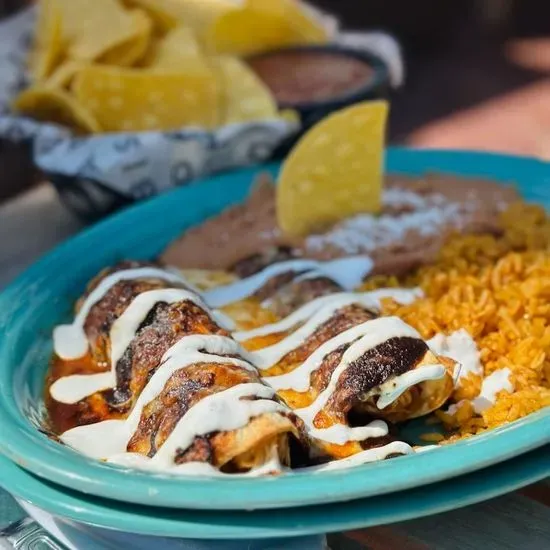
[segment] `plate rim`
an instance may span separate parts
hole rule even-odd
[[[86,525],[141,535],[206,539],[263,539],[302,536],[364,528],[416,519],[461,508],[512,492],[550,476],[550,446],[543,447],[490,468],[491,476],[480,470],[440,482],[395,493],[347,502],[279,510],[261,510],[254,512],[175,510],[132,505],[85,495],[41,480],[0,455],[0,472],[7,467],[14,488],[11,494],[51,514]],[[327,526],[326,518],[332,518]]]
[[[360,466],[353,469],[319,474],[296,474],[279,478],[223,479],[183,478],[125,470],[101,464],[49,440],[34,427],[18,411],[10,384],[1,384],[0,390],[0,444],[4,453],[16,463],[42,477],[81,491],[117,500],[178,508],[211,509],[214,502],[219,509],[233,510],[305,506],[321,501],[335,502],[398,491],[422,484],[402,472],[408,469],[420,473],[424,483],[432,483],[469,472],[513,457],[550,442],[550,408],[477,437],[431,452]],[[442,165],[454,164],[463,171],[479,174],[479,162],[484,164],[484,171],[490,176],[497,165],[504,175],[509,173],[510,163],[550,181],[550,165],[531,159],[483,153],[423,151],[396,148],[388,151],[389,169],[399,172],[402,165],[407,173],[425,172],[432,168],[447,171]],[[0,296],[0,307],[8,301],[11,294],[32,283],[41,270],[58,262],[81,244],[92,241],[116,228],[138,220],[145,213],[161,209],[169,201],[179,198],[184,199],[189,189],[199,189],[197,184],[149,200],[116,214],[63,243],[24,272]],[[202,183],[214,182],[230,185],[232,180],[251,179],[252,175],[267,168],[263,166],[232,172],[206,179]],[[6,334],[0,334],[0,379],[7,377],[12,382],[9,362],[3,361],[7,353]],[[462,465],[450,467],[448,457],[460,454],[462,448],[470,449],[461,457]],[[399,483],[389,484],[385,475],[397,470]],[[507,435],[511,430],[515,435],[510,445]],[[279,163],[269,165],[270,170],[277,171]],[[122,486],[132,481],[130,490]],[[157,486],[151,489],[152,479]],[[307,483],[314,477],[316,483]],[[478,170],[471,170],[477,164]]]

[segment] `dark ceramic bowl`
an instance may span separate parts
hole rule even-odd
[[[376,55],[363,51],[347,47],[335,45],[293,47],[264,53],[249,58],[250,63],[276,54],[280,56],[300,54],[329,54],[359,61],[369,66],[372,72],[364,84],[326,99],[293,102],[280,101],[278,106],[282,109],[292,109],[299,115],[302,127],[302,133],[332,112],[362,101],[368,100],[383,99],[388,97],[390,88],[390,80],[389,69],[383,60]],[[277,152],[280,154],[285,151],[297,140],[299,136],[294,136]]]

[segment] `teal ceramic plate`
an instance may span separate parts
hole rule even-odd
[[[550,441],[550,411],[543,411],[476,438],[414,456],[401,457],[352,469],[313,474],[301,473],[274,478],[238,479],[176,478],[158,474],[125,470],[89,459],[49,439],[37,430],[43,413],[42,399],[44,375],[51,352],[51,331],[53,326],[68,319],[75,299],[79,296],[88,280],[102,268],[124,258],[151,258],[158,254],[169,241],[183,230],[245,197],[256,170],[248,170],[216,177],[143,203],[103,222],[62,245],[23,274],[0,297],[0,451],[21,466],[46,479],[86,493],[124,501],[151,505],[197,509],[249,509],[291,507],[343,501],[398,491],[444,480],[492,465],[541,446]],[[549,205],[550,165],[528,159],[483,154],[392,150],[388,156],[388,171],[420,174],[432,170],[468,175],[485,176],[506,182],[515,181],[526,198]],[[270,166],[274,173],[279,166]]]
[[[79,522],[126,532],[150,535],[190,538],[227,539],[254,539],[293,536],[340,531],[397,522],[443,512],[492,498],[538,481],[550,475],[550,447],[546,446],[483,471],[467,474],[454,479],[394,494],[357,500],[351,502],[282,510],[266,510],[251,512],[179,510],[141,506],[87,496],[37,478],[4,458],[0,458],[0,479],[5,488],[16,496],[54,515]]]

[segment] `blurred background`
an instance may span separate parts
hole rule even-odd
[[[405,141],[424,146],[485,149],[540,156],[550,155],[550,118],[550,2],[543,0],[405,0],[314,0],[317,5],[337,13],[346,28],[380,28],[392,33],[401,41],[407,68],[406,84],[392,101],[391,136],[393,141]]]
[[[550,1],[541,0],[313,0],[313,4],[336,15],[346,30],[380,29],[392,33],[401,43],[406,66],[406,80],[404,86],[393,95],[390,125],[390,139],[392,143],[404,143],[423,147],[479,149],[550,158]],[[9,170],[12,183],[0,186],[0,200],[19,192],[31,182],[28,164],[20,150],[3,142],[2,159],[9,158],[9,166],[0,166],[2,174]],[[0,16],[5,17],[32,2],[21,0],[0,0]]]

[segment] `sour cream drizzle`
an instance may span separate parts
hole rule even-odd
[[[191,462],[165,467],[160,467],[159,463],[144,455],[133,453],[126,453],[112,457],[107,462],[125,467],[157,472],[169,473],[173,475],[188,476],[229,477],[257,477],[265,475],[284,472],[289,474],[292,470],[285,468],[281,463],[279,458],[277,449],[274,447],[271,457],[264,463],[259,465],[244,473],[236,473],[228,474],[219,470],[207,462]]]
[[[247,425],[251,418],[268,413],[289,411],[273,399],[276,389],[291,388],[303,391],[308,389],[310,376],[327,354],[344,344],[350,344],[332,375],[327,387],[310,406],[293,411],[305,422],[311,436],[329,443],[340,444],[388,435],[386,422],[376,420],[366,426],[352,427],[338,424],[325,429],[318,429],[312,424],[315,417],[326,405],[346,369],[363,354],[391,338],[402,337],[421,338],[414,329],[396,317],[378,318],[349,329],[324,344],[294,371],[282,376],[265,378],[270,387],[259,383],[242,383],[206,397],[191,407],[178,422],[170,435],[152,458],[127,452],[127,445],[138,426],[145,406],[159,396],[171,376],[178,370],[202,362],[213,362],[253,370],[273,365],[287,353],[300,345],[341,307],[354,303],[379,310],[381,297],[391,297],[402,303],[409,303],[421,295],[418,290],[383,289],[375,292],[359,293],[343,292],[314,300],[279,322],[253,331],[235,333],[235,337],[240,340],[291,329],[302,322],[300,327],[277,344],[254,352],[246,352],[235,340],[217,335],[192,335],[184,337],[166,352],[159,367],[148,382],[127,419],[106,421],[74,428],[61,435],[62,441],[89,456],[104,459],[120,465],[182,474],[211,475],[215,469],[202,463],[174,464],[176,453],[189,447],[197,436],[219,431],[231,431]],[[99,390],[116,387],[116,365],[132,341],[147,315],[158,302],[171,303],[190,300],[203,309],[223,326],[231,326],[218,312],[212,312],[196,294],[187,290],[173,288],[148,291],[138,295],[113,325],[110,332],[111,348],[111,370],[106,373],[68,376],[60,379],[51,386],[51,395],[59,402],[74,403]],[[324,263],[299,260],[277,264],[252,277],[207,293],[204,298],[213,308],[236,301],[252,294],[270,278],[283,272],[311,270],[333,279],[346,289],[355,287],[372,268],[370,258],[347,258]],[[82,328],[89,310],[118,281],[133,278],[155,277],[186,284],[182,277],[155,268],[141,268],[118,272],[106,278],[88,297],[71,327]],[[391,379],[381,386],[379,404],[380,409],[388,405],[410,386],[424,380],[443,377],[446,370],[440,365],[430,365]],[[381,459],[392,453],[410,454],[412,448],[403,442],[394,442],[318,468],[323,471]],[[58,327],[55,352],[66,359],[69,348],[62,327]],[[266,473],[265,467],[274,469],[275,462],[262,466],[257,472]],[[222,355],[237,355],[242,358],[227,357]]]
[[[229,338],[213,335],[192,335],[183,338],[168,350],[163,357],[159,368],[154,374],[139,397],[130,415],[124,420],[109,420],[95,424],[76,427],[64,433],[60,438],[64,443],[89,456],[123,466],[182,475],[224,475],[208,464],[195,462],[179,465],[174,464],[176,450],[188,448],[197,436],[219,431],[229,431],[243,427],[255,416],[272,412],[287,412],[286,408],[272,400],[274,390],[262,384],[254,383],[241,384],[205,398],[193,406],[180,420],[166,441],[152,459],[126,450],[128,443],[137,428],[145,405],[159,395],[171,375],[178,370],[200,362],[216,362],[230,364],[251,370],[256,370],[251,364],[243,360],[230,357],[222,357],[216,354],[233,354],[244,353],[239,344]],[[332,470],[381,459],[392,453],[409,454],[413,450],[405,443],[395,442],[385,446],[365,451],[347,459],[311,469],[317,471]],[[359,439],[386,435],[388,431],[385,422],[375,421],[368,426],[353,429],[352,437]],[[244,475],[255,476],[282,470],[275,456],[270,461]],[[342,426],[334,426],[326,430],[325,439],[342,441]],[[257,397],[254,401],[241,399],[250,396]]]
[[[217,335],[190,335],[182,338],[167,351],[162,358],[161,363],[139,396],[129,416],[123,420],[108,420],[94,424],[76,427],[62,434],[61,441],[84,454],[95,458],[112,460],[118,463],[141,461],[135,454],[126,452],[128,443],[137,428],[145,406],[159,396],[171,376],[177,371],[195,364],[204,362],[231,365],[255,372],[255,367],[248,362],[237,358],[220,356],[220,354],[237,354],[244,353],[239,344],[230,338]],[[197,435],[203,435],[212,431],[236,429],[247,424],[251,417],[267,412],[286,411],[283,406],[271,399],[275,392],[267,386],[257,383],[247,383],[238,385],[203,399],[195,405],[182,417],[165,443],[170,445],[161,454],[157,453],[150,466],[165,469],[170,467],[176,449],[188,447]],[[245,396],[259,397],[257,401],[241,400]]]
[[[206,302],[212,307],[220,307],[250,297],[257,291],[270,279],[278,275],[289,272],[315,271],[318,276],[326,276],[334,281],[346,290],[351,290],[359,285],[367,274],[372,270],[373,262],[369,257],[362,256],[339,259],[327,262],[320,262],[312,260],[293,260],[277,263],[269,266],[260,272],[249,277],[228,285],[212,289],[204,294]]]
[[[471,403],[476,414],[480,414],[495,404],[497,394],[503,390],[511,394],[514,390],[514,386],[510,378],[511,372],[509,368],[505,367],[497,370],[486,377],[483,381],[479,395],[472,400]],[[455,414],[467,400],[462,400],[457,403],[449,406],[447,413],[451,415]]]
[[[266,369],[275,364],[291,351],[303,344],[317,329],[331,318],[338,310],[347,305],[357,304],[376,309],[379,302],[368,293],[360,294],[345,293],[328,296],[324,298],[323,306],[316,310],[306,322],[276,344],[250,353],[251,360],[261,369]],[[263,334],[271,334],[287,330],[298,323],[302,314],[299,310],[280,322],[270,325],[271,329]],[[241,340],[249,338],[250,333],[236,333],[236,339]],[[325,355],[339,346],[327,346]],[[328,341],[336,343],[341,340],[337,337]],[[385,339],[389,339],[393,336],[388,332]],[[415,330],[415,338],[421,338]],[[306,304],[303,309],[307,308],[310,304]]]
[[[389,288],[360,293],[352,292],[336,293],[314,299],[301,307],[280,321],[247,331],[237,331],[233,333],[234,338],[240,341],[244,341],[253,338],[287,331],[304,321],[310,319],[312,315],[322,309],[332,313],[341,308],[353,304],[361,305],[378,312],[381,307],[380,299],[391,298],[401,304],[406,305],[421,297],[423,292],[419,289],[397,289]]]
[[[272,473],[282,472],[288,475],[295,473],[319,473],[344,469],[385,459],[392,454],[414,455],[415,451],[409,444],[399,441],[395,441],[383,446],[362,451],[352,456],[316,466],[307,467],[296,470],[292,470],[281,465],[278,456],[272,456],[266,463],[256,467],[247,473],[228,474],[224,473],[207,463],[193,462],[173,466],[168,469],[160,470],[175,475],[185,475],[219,477],[256,477]],[[153,459],[134,453],[128,453],[111,458],[108,462],[122,466],[151,471],[159,471],[158,466]]]
[[[286,408],[272,399],[274,393],[272,389],[260,383],[243,383],[205,397],[189,409],[177,423],[174,429],[160,448],[150,461],[151,468],[163,471],[175,466],[175,458],[178,450],[186,451],[193,442],[195,437],[219,431],[229,431],[241,428],[247,425],[251,418],[273,412],[289,412]],[[61,440],[73,448],[93,458],[110,460],[120,464],[127,460],[134,461],[133,454],[126,452],[127,445],[138,425],[144,406],[151,401],[141,400],[126,420],[109,420],[94,424],[76,427],[62,434]],[[154,394],[154,389],[150,389],[148,395]],[[254,396],[255,400],[243,399]]]
[[[376,389],[375,394],[380,395],[376,405],[380,409],[384,409],[399,398],[407,389],[422,382],[430,380],[436,380],[444,377],[446,373],[445,367],[440,364],[424,365],[393,378],[382,384]]]
[[[415,452],[409,444],[397,440],[386,445],[379,447],[362,451],[346,458],[329,462],[318,466],[307,467],[300,470],[302,472],[322,473],[322,472],[338,470],[385,459],[392,454],[402,454],[407,455]]]
[[[110,330],[111,354],[111,367],[110,372],[85,375],[72,375],[60,378],[50,388],[50,393],[54,399],[60,402],[69,404],[76,403],[82,399],[98,391],[114,388],[116,384],[116,365],[135,336],[137,331],[149,313],[157,303],[164,302],[169,304],[187,300],[192,302],[203,309],[224,327],[223,319],[212,312],[196,294],[190,291],[182,289],[160,289],[143,292],[136,297],[117,320],[113,324]]]
[[[454,359],[457,363],[454,373],[455,386],[461,386],[461,379],[467,377],[470,373],[483,378],[483,367],[481,363],[479,351],[475,341],[466,330],[460,329],[448,335],[441,333],[437,334],[427,342],[430,347],[436,354]]]
[[[352,428],[342,424],[335,425],[325,429],[318,429],[313,424],[316,415],[324,408],[337,386],[339,378],[352,363],[368,351],[392,338],[408,337],[421,339],[419,333],[399,318],[395,317],[383,317],[364,322],[341,333],[324,343],[316,350],[299,366],[292,371],[283,375],[264,378],[264,381],[276,390],[291,389],[301,392],[309,390],[311,374],[321,366],[323,358],[343,345],[352,344],[346,351],[337,367],[333,372],[328,386],[315,400],[310,406],[293,411],[305,422],[310,434],[318,439],[336,444],[343,444],[351,440],[362,440],[372,437],[386,436],[389,430],[383,421],[375,421],[366,426]],[[324,305],[302,326],[276,344],[250,353],[251,360],[260,368],[267,368],[277,363],[285,354],[299,346],[341,307],[349,303],[357,303],[367,306],[374,304],[371,293],[358,294],[342,293],[342,294],[321,298],[315,301]],[[444,365],[426,365],[392,378],[374,390],[380,397],[377,402],[378,408],[383,409],[392,403],[410,387],[427,380],[439,379],[445,376],[446,370]],[[296,325],[306,309],[315,311],[315,305],[308,304],[279,323],[272,324],[265,334],[280,332]],[[375,298],[381,297],[379,292]]]
[[[90,311],[108,292],[114,286],[119,282],[125,280],[144,279],[151,278],[163,280],[172,283],[179,283],[189,288],[193,288],[182,276],[177,273],[154,267],[142,267],[117,271],[103,278],[96,288],[92,290],[83,303],[73,322],[68,325],[61,325],[55,328],[53,335],[55,353],[61,358],[67,360],[76,359],[85,355],[88,350],[88,343],[83,326]]]
[[[397,317],[384,317],[365,322],[356,329],[361,328],[355,333],[363,335],[345,351],[340,362],[333,372],[328,385],[309,406],[294,411],[305,423],[311,436],[330,443],[339,444],[345,444],[348,440],[360,441],[370,437],[378,437],[387,435],[388,428],[385,422],[376,420],[366,426],[352,427],[342,424],[333,425],[329,428],[320,429],[315,427],[313,423],[316,416],[325,406],[335,390],[340,378],[350,365],[369,350],[385,342],[390,338],[401,337],[419,338],[418,332]],[[349,342],[350,336],[347,330],[329,341],[332,349],[336,349],[341,345]],[[266,377],[265,382],[270,383],[270,379]]]

